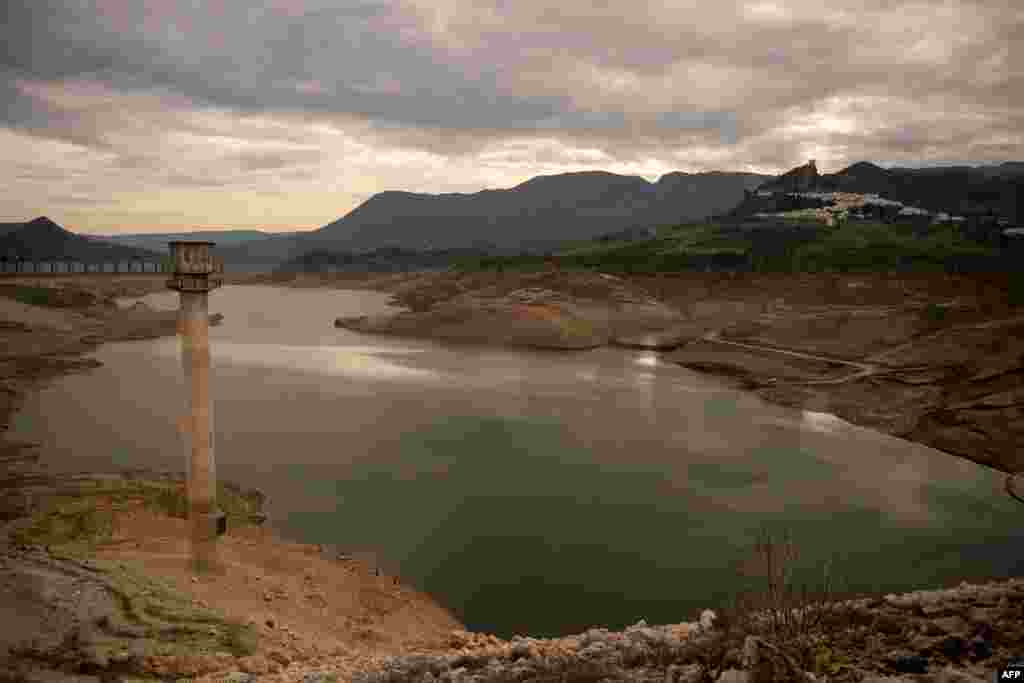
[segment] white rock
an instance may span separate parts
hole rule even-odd
[[[748,672],[735,669],[727,669],[721,673],[717,680],[718,683],[749,683],[750,679],[750,675]]]

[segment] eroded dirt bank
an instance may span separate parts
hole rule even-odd
[[[1019,452],[1024,433],[1024,307],[1009,304],[1004,276],[981,278],[875,274],[869,275],[742,278],[721,282],[704,298],[666,290],[666,300],[687,313],[693,321],[721,333],[718,342],[701,339],[669,353],[667,358],[682,365],[728,375],[767,400],[813,411],[832,413],[850,422],[912,440],[1005,472],[1024,470],[1024,453]],[[824,363],[768,350],[772,347],[847,362]],[[709,353],[719,357],[720,365],[706,366]]]
[[[224,573],[194,578],[189,567],[182,473],[122,472],[51,475],[39,465],[35,444],[12,442],[5,437],[10,417],[24,396],[59,375],[96,367],[98,362],[80,356],[105,341],[153,338],[176,334],[176,315],[139,306],[118,309],[112,299],[166,290],[163,276],[82,276],[51,279],[30,277],[0,280],[0,412],[3,428],[0,440],[0,681],[94,682],[139,679],[192,679],[228,673],[271,680],[295,680],[311,667],[327,667],[338,673],[365,668],[384,655],[433,651],[459,623],[430,599],[358,560],[329,557],[320,548],[287,542],[259,526],[262,495],[222,481],[217,503],[229,514],[229,531],[220,544]]]
[[[286,542],[252,522],[262,506],[261,494],[223,483],[217,502],[228,513],[229,531],[219,542],[220,571],[194,577],[190,565],[183,476],[138,473],[66,475],[31,487],[34,500],[31,516],[11,522],[2,530],[6,546],[0,556],[0,670],[18,675],[14,680],[79,681],[200,678],[232,673],[259,675],[264,680],[294,680],[297,672],[320,666],[345,673],[374,666],[383,656],[437,651],[459,623],[429,598],[359,562],[325,557],[319,547]]]
[[[1024,469],[1024,375],[1024,306],[1010,304],[1006,275],[961,276],[899,273],[774,275],[695,273],[623,278],[600,274],[547,271],[538,273],[438,273],[404,274],[363,279],[299,276],[290,286],[368,287],[394,293],[394,302],[408,309],[396,315],[339,319],[334,324],[356,331],[437,338],[449,341],[583,350],[604,344],[661,350],[667,360],[695,370],[720,375],[772,402],[834,414],[853,423],[912,440],[1008,473]]]

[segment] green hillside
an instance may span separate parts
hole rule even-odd
[[[980,243],[962,236],[951,226],[930,226],[925,229],[911,224],[851,222],[832,228],[816,222],[781,221],[752,223],[706,223],[686,224],[658,229],[654,238],[638,241],[600,239],[565,244],[547,255],[495,256],[458,261],[459,269],[532,269],[554,264],[564,268],[594,269],[607,272],[649,273],[696,269],[789,272],[880,270],[966,271],[977,270],[1003,270],[1010,267],[1011,255],[995,245]]]

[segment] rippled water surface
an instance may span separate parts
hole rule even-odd
[[[228,286],[211,294],[211,311],[225,313],[224,324],[211,329],[218,474],[268,492],[270,514],[281,531],[300,540],[375,551],[383,567],[435,595],[471,628],[539,635],[573,632],[596,624],[619,627],[645,617],[650,623],[690,620],[697,609],[717,605],[739,583],[729,566],[743,555],[760,523],[791,529],[809,566],[830,555],[855,588],[900,589],[969,577],[1019,575],[1024,566],[1024,510],[1001,492],[1001,476],[978,465],[823,415],[771,406],[699,374],[659,361],[657,354],[609,349],[567,353],[494,350],[361,335],[332,327],[334,317],[386,310],[387,295],[369,292]],[[59,471],[125,465],[185,468],[175,424],[185,405],[177,339],[103,345],[95,354],[104,367],[61,379],[27,402],[14,421],[15,436],[41,441],[48,466]],[[146,297],[156,307],[177,307],[176,293]]]

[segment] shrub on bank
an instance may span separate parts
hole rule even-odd
[[[948,307],[934,303],[929,303],[922,312],[922,316],[927,322],[935,324],[941,323],[945,319]]]
[[[68,287],[57,288],[28,285],[0,285],[0,295],[28,305],[36,306],[66,308],[83,307],[91,306],[102,302],[101,298],[89,291]]]
[[[570,650],[561,642],[517,638],[499,651],[495,648],[436,656],[412,656],[386,660],[382,669],[358,674],[352,679],[358,683],[402,683],[425,680],[500,683],[516,681],[583,682],[615,681],[648,682],[674,680],[713,683],[727,669],[747,668],[750,683],[767,683],[771,681],[810,681],[805,672],[842,681],[852,667],[842,653],[841,635],[863,617],[848,606],[838,604],[827,565],[822,573],[825,582],[812,589],[795,581],[796,547],[788,537],[777,541],[762,527],[751,558],[739,571],[749,579],[761,582],[748,593],[740,593],[718,617],[706,609],[698,629],[692,624],[681,639],[670,627],[649,627],[643,621],[618,634],[595,628],[569,639],[575,642]]]
[[[1011,272],[1008,283],[1007,298],[1007,302],[1013,306],[1024,306],[1024,271]]]

